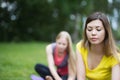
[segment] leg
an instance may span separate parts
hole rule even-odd
[[[36,64],[35,69],[35,70],[39,75],[45,79],[45,78],[47,75],[52,76],[50,72],[49,68],[44,65],[40,64]]]
[[[62,80],[67,80],[68,79],[68,75],[63,75],[65,76],[61,76]]]

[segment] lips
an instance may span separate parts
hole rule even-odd
[[[96,38],[91,38],[92,41],[96,41],[98,39]]]

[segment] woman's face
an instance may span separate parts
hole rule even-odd
[[[101,21],[99,20],[94,20],[92,21],[87,24],[86,33],[88,40],[91,44],[98,44],[102,43],[105,37],[105,30],[103,25]]]
[[[60,37],[60,38],[56,40],[58,51],[61,53],[65,51],[68,45],[68,43],[65,37]]]

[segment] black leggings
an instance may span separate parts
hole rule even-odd
[[[53,79],[54,80],[55,80],[50,71],[48,67],[44,65],[40,64],[36,64],[35,66],[35,70],[39,75],[45,79],[46,76],[48,75],[52,77]],[[64,75],[66,76],[59,76],[63,79],[61,80],[67,80],[68,76],[69,75]]]

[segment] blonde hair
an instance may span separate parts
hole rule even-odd
[[[70,65],[74,73],[75,71],[75,56],[76,58],[75,53],[73,49],[73,45],[71,37],[69,33],[65,31],[62,31],[57,35],[56,40],[60,39],[59,38],[64,36],[66,39],[68,43],[67,50],[69,57],[68,62]]]
[[[94,20],[98,20],[97,19],[101,21],[104,27],[105,31],[105,38],[103,42],[104,42],[104,48],[103,48],[106,55],[108,56],[112,55],[119,60],[120,63],[120,60],[118,56],[118,52],[119,54],[120,52],[118,48],[115,43],[115,41],[113,37],[111,27],[109,22],[106,16],[104,16],[106,15],[100,12],[96,12],[94,13],[88,17],[86,21],[85,26],[83,37],[83,46],[86,47],[86,46],[90,48],[90,43],[87,38],[86,32],[87,24],[92,21]]]

